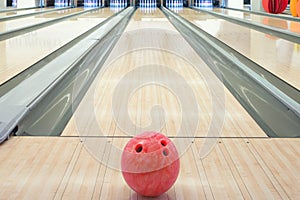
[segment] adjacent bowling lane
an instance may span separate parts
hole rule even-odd
[[[248,21],[254,22],[272,27],[273,27],[291,32],[295,33],[300,34],[300,22],[275,18],[271,16],[270,17],[266,16],[259,15],[247,12],[239,11],[235,10],[231,10],[218,8],[214,8],[213,11],[219,13],[225,14],[231,17],[233,17],[241,19]]]
[[[296,88],[300,90],[300,83],[299,79],[300,73],[300,67],[299,63],[300,57],[300,44],[295,43],[263,33],[254,30],[246,27],[237,25],[210,15],[205,13],[185,8],[183,11],[179,13],[180,15],[199,27],[228,45],[253,61],[257,63],[267,70],[284,80]]]
[[[32,65],[43,58],[49,54],[96,25],[110,16],[115,12],[108,8],[104,8],[98,10],[87,13],[53,25],[31,32],[6,40],[0,42],[0,85],[12,77],[16,75]],[[53,15],[53,17],[59,16],[59,14]]]
[[[7,10],[7,12],[0,12],[0,18],[3,17],[14,16],[27,14],[32,13],[43,11],[54,9],[53,7],[46,7],[44,8],[37,8],[33,9],[21,10],[13,10],[11,11]]]
[[[61,17],[78,12],[82,11],[85,9],[81,7],[82,8],[74,8],[70,9],[62,10],[57,11],[44,14],[40,14],[33,16],[25,17],[7,21],[0,22],[0,33],[3,32],[9,31],[20,28],[25,27],[43,22],[49,21],[53,19]]]

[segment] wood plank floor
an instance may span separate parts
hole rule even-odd
[[[120,161],[122,149],[132,136],[148,129],[162,132],[172,139],[180,153],[181,168],[177,181],[171,189],[156,199],[295,199],[300,199],[300,139],[270,139],[266,135],[234,98],[221,84],[205,64],[158,10],[153,13],[144,14],[138,9],[109,57],[66,127],[61,137],[12,137],[0,146],[0,199],[148,199],[137,194],[129,188],[122,177],[120,169]],[[193,105],[193,98],[197,103],[197,110]],[[182,79],[176,77],[180,75]]]
[[[180,158],[181,168],[179,176],[175,184],[166,194],[162,195],[160,199],[208,199],[299,199],[300,195],[299,151],[300,139],[251,139],[247,142],[243,139],[230,139],[220,139],[206,157],[200,158],[199,150],[206,139],[195,139],[195,141]],[[106,159],[113,156],[107,147],[102,163],[95,159],[86,149],[77,137],[14,137],[0,146],[0,173],[1,199],[125,199],[145,199],[132,192],[123,179],[120,171],[114,169],[107,165]],[[128,138],[114,138],[112,142],[122,144],[128,141]],[[104,143],[111,144],[107,139],[99,138]]]

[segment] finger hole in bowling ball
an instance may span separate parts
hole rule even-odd
[[[162,146],[166,146],[167,144],[166,140],[161,140],[161,144]]]
[[[142,144],[138,144],[135,148],[136,152],[138,153],[142,152],[143,148]]]
[[[168,156],[169,152],[169,150],[168,149],[164,149],[163,151],[163,155],[166,156]]]

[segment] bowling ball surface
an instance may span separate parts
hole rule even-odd
[[[262,4],[264,9],[265,9],[266,12],[275,14],[282,13],[286,8],[288,4],[288,0],[262,0]]]
[[[122,173],[123,177],[129,186],[140,195],[154,197],[162,194],[172,187],[178,177],[180,165],[178,153],[175,146],[169,138],[162,134],[154,132],[145,132],[134,137],[127,143],[123,151],[121,161]]]

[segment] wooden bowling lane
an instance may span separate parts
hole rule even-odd
[[[25,27],[43,22],[49,21],[53,19],[61,17],[78,12],[82,11],[85,9],[81,7],[82,8],[75,8],[63,10],[56,11],[48,13],[35,15],[36,16],[31,16],[19,18],[13,20],[5,21],[0,22],[0,33],[3,32],[9,31],[20,28]]]
[[[0,12],[0,18],[2,17],[13,16],[26,14],[42,11],[53,9],[53,7],[48,7],[44,8],[37,8],[33,9],[19,10],[8,10],[5,12]]]
[[[241,26],[211,16],[191,9],[185,9],[180,14],[180,15],[210,34],[216,37],[223,42],[250,59],[296,88],[300,90],[299,74],[300,76],[300,68],[298,60],[300,60],[300,43],[293,43],[283,39],[272,36]],[[206,16],[210,17],[207,20]]]
[[[176,138],[179,131],[181,136],[194,137],[206,137],[211,124],[212,118],[216,116],[212,109],[220,109],[220,124],[215,124],[222,130],[219,136],[230,137],[266,137],[266,135],[224,86],[219,82],[221,86],[214,85],[211,80],[217,80],[214,75],[188,44],[167,20],[159,9],[151,14],[144,14],[138,9],[120,39],[116,45],[72,118],[62,134],[64,136],[71,135],[92,136],[124,136],[131,134],[124,130],[143,130],[136,127],[148,127],[153,122],[162,125],[161,129],[165,129],[172,124],[176,127],[173,131],[169,131],[168,135]],[[151,84],[134,90],[135,85],[144,81],[145,77],[150,78],[159,82],[165,80],[167,85],[162,87],[158,84]],[[186,87],[193,93],[187,95],[180,85],[175,84],[179,80],[186,81]],[[188,101],[195,97],[196,104],[199,109],[199,113],[195,112]],[[174,73],[184,78],[176,80],[171,78],[168,69],[172,69]],[[211,92],[216,89],[220,89],[220,96],[212,96]],[[195,122],[198,127],[195,131],[187,131]],[[187,103],[186,108],[191,110],[186,111],[182,110],[183,102]],[[89,114],[88,107],[92,102],[93,111]],[[165,111],[152,107],[157,104]],[[159,119],[165,120],[167,123],[155,122]],[[185,102],[184,98],[189,95],[193,96]],[[121,122],[129,117],[133,124],[129,121]],[[222,106],[225,102],[226,109],[222,111]],[[182,120],[182,113],[186,116],[186,120]],[[146,66],[145,72],[138,71]],[[115,119],[122,119],[119,125]],[[131,76],[129,83],[125,78]],[[112,130],[104,128],[117,127]],[[128,110],[124,110],[124,106],[128,106]],[[166,66],[161,68],[156,66]],[[129,104],[124,105],[124,101]]]
[[[288,31],[293,33],[300,34],[300,21],[294,21],[281,19],[272,17],[273,16],[264,16],[247,12],[239,11],[235,10],[231,10],[218,8],[214,8],[213,11],[219,13],[225,14],[231,17],[242,19],[247,21],[254,22],[264,25],[284,30]]]
[[[115,13],[108,8],[103,8],[103,9],[75,17],[41,29],[31,32],[6,40],[0,42],[0,85],[32,65],[70,41],[85,32],[110,16]]]

